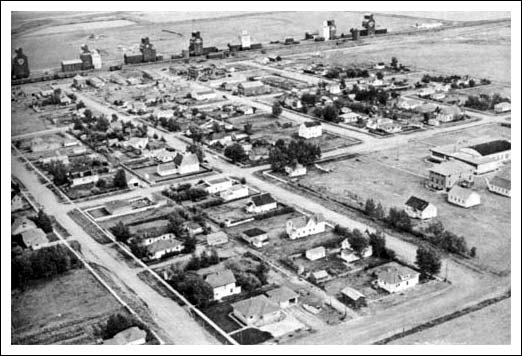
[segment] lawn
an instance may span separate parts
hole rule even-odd
[[[228,316],[233,311],[232,306],[228,303],[224,302],[220,302],[206,308],[201,311],[206,315],[226,332],[229,333],[236,330],[240,329],[242,326]]]
[[[272,339],[272,335],[268,332],[262,331],[256,328],[249,328],[244,330],[243,330],[232,335],[232,339],[233,338],[242,345],[255,345],[260,344]]]
[[[71,271],[51,279],[38,281],[23,292],[17,291],[12,291],[12,344],[95,344],[97,337],[95,333],[99,323],[103,322],[111,315],[115,313],[125,313],[122,307],[112,295],[85,269]]]

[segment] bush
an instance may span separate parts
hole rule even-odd
[[[116,240],[126,243],[127,241],[130,237],[130,231],[128,227],[121,221],[120,222],[109,229],[114,236]]]
[[[38,212],[37,216],[32,218],[32,219],[38,228],[42,229],[45,233],[49,233],[53,231],[53,227],[51,219],[41,208]]]
[[[416,264],[424,275],[434,275],[440,272],[441,266],[441,261],[440,257],[436,251],[430,248],[420,247],[417,251],[416,260]]]

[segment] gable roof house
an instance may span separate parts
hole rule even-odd
[[[286,232],[291,240],[297,239],[303,237],[324,232],[326,227],[325,220],[322,214],[315,214],[309,217],[301,216],[297,218],[287,220],[286,225]]]
[[[381,288],[385,290],[390,293],[394,293],[402,291],[406,289],[411,288],[417,285],[419,281],[419,273],[411,269],[394,264],[389,264],[376,273],[376,284]]]
[[[299,127],[298,136],[307,139],[316,137],[320,137],[322,134],[322,126],[321,122],[317,121],[309,121],[301,124]]]
[[[277,208],[277,203],[272,197],[269,193],[264,193],[259,195],[253,196],[247,204],[246,211],[250,213],[260,213],[272,210]]]
[[[205,278],[205,282],[211,286],[213,290],[213,300],[220,300],[226,297],[237,294],[241,293],[241,287],[236,285],[236,280],[234,274],[229,269],[223,269],[225,270],[216,271],[209,274]]]
[[[281,308],[286,308],[292,305],[297,304],[298,300],[298,294],[286,286],[284,286],[271,290],[266,293],[271,301],[278,305]]]
[[[481,203],[479,194],[471,190],[455,185],[448,193],[448,202],[462,207],[467,208],[478,205]]]
[[[266,231],[259,228],[254,228],[243,231],[243,239],[249,243],[250,244],[258,248],[260,248],[268,244],[268,234]]]
[[[233,311],[233,315],[245,324],[250,325],[261,326],[279,321],[281,317],[281,309],[264,295],[259,295],[254,297],[244,300],[232,304]]]
[[[433,218],[437,216],[437,208],[432,204],[422,199],[415,196],[411,196],[405,204],[405,211],[409,216],[413,218],[424,219],[428,219]]]

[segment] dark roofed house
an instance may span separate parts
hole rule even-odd
[[[476,151],[483,156],[489,156],[489,155],[507,151],[511,150],[511,142],[504,140],[496,140],[487,142],[468,147]]]
[[[432,204],[422,199],[415,196],[411,196],[405,204],[405,211],[409,216],[413,218],[426,219],[432,218],[437,216],[437,208]]]
[[[246,207],[246,211],[250,213],[260,213],[275,209],[277,208],[277,203],[268,192],[260,195],[253,196],[249,202]]]
[[[259,228],[253,228],[242,232],[244,233],[243,234],[243,239],[252,245],[258,248],[260,248],[267,244],[268,244],[268,236],[267,232]]]

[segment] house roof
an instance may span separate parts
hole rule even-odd
[[[420,210],[422,211],[426,209],[430,203],[426,201],[415,196],[411,196],[405,204],[406,205],[411,207],[416,210]]]
[[[321,122],[315,121],[308,121],[303,123],[305,126],[306,127],[310,127],[321,126]]]
[[[138,327],[134,326],[120,332],[113,337],[102,342],[107,345],[125,345],[130,343],[134,341],[146,338],[146,332]]]
[[[488,155],[506,151],[511,150],[511,142],[506,140],[496,140],[492,141],[479,144],[472,146],[468,147],[476,151],[483,156],[487,156]]]
[[[278,304],[282,302],[286,302],[299,296],[295,292],[289,288],[285,286],[284,286],[271,290],[266,293],[271,301],[272,301]]]
[[[408,268],[400,266],[390,265],[392,266],[387,266],[381,270],[377,274],[377,279],[383,281],[388,284],[395,284],[407,280],[414,278],[418,273]]]
[[[74,59],[70,60],[66,60],[62,61],[62,65],[64,65],[79,64],[83,63],[81,59]]]
[[[183,244],[182,242],[175,239],[165,239],[167,240],[162,240],[156,241],[151,244],[145,246],[145,247],[149,253],[153,254],[166,250],[170,248],[173,248]]]
[[[223,183],[229,181],[229,180],[223,177],[219,177],[221,178],[218,178],[206,181],[211,185]]]
[[[445,161],[430,168],[430,171],[441,175],[446,176],[454,174],[459,174],[463,172],[469,171],[473,171],[473,167],[463,162],[454,160]]]
[[[271,301],[264,295],[260,295],[244,300],[232,304],[233,309],[237,311],[247,318],[254,317],[258,317],[272,313],[278,311],[279,307],[275,303]]]
[[[247,81],[249,82],[245,82],[238,84],[240,85],[244,88],[254,88],[264,86],[264,83],[260,81]]]
[[[233,272],[227,269],[223,269],[225,270],[218,271],[208,274],[205,278],[205,282],[207,282],[212,288],[216,288],[228,285],[236,282]]]
[[[365,295],[354,289],[350,287],[346,287],[340,292],[343,294],[347,296],[351,299],[353,300],[357,300],[361,298],[365,298]]]
[[[276,202],[269,193],[266,193],[262,194],[252,197],[252,202],[257,206],[262,206]]]
[[[267,232],[259,228],[253,228],[242,232],[246,235],[250,237],[254,237],[262,235],[267,233]]]
[[[462,110],[457,106],[455,105],[451,105],[453,106],[446,106],[441,109],[441,113],[445,115],[460,115],[462,114]]]
[[[511,180],[509,179],[498,176],[495,176],[489,181],[490,185],[498,187],[505,189],[511,190]]]
[[[463,200],[467,200],[468,199],[473,195],[477,195],[479,194],[471,190],[463,188],[463,187],[456,185],[451,188],[451,189],[448,194],[448,196],[453,196]]]
[[[184,155],[180,153],[178,153],[175,157],[173,161],[176,166],[187,165],[199,164],[199,160],[196,154],[192,153],[185,153]]]
[[[313,221],[315,225],[316,225],[321,222],[325,221],[324,216],[321,214],[314,214],[308,217],[302,216],[292,219],[291,220],[296,228],[300,228],[305,227],[308,223],[309,221]]]
[[[26,217],[19,217],[21,218],[16,218],[12,225],[11,226],[11,231],[12,233],[17,230],[21,228],[25,230],[33,229],[36,228],[36,224],[31,220]]]
[[[321,246],[318,247],[314,248],[313,248],[306,251],[306,254],[325,254],[326,252],[326,251],[325,247]]]
[[[320,279],[329,277],[329,275],[327,271],[325,270],[318,270],[320,271],[313,272],[312,275],[314,279]]]
[[[48,240],[44,231],[39,228],[36,228],[24,231],[21,233],[22,239],[25,245],[28,247],[36,245],[40,245],[48,242]]]
[[[221,242],[227,242],[228,240],[228,236],[225,232],[221,231],[217,231],[219,232],[212,233],[207,235],[207,243],[209,244],[213,244]]]
[[[159,171],[169,171],[177,169],[177,166],[174,161],[170,161],[172,162],[169,162],[161,164],[158,165],[157,168]]]

